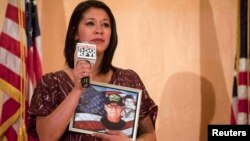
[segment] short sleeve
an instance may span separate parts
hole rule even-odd
[[[56,87],[54,85],[55,83],[53,79],[53,74],[48,74],[44,76],[41,79],[37,84],[34,90],[33,97],[32,95],[30,106],[28,112],[29,115],[28,120],[28,133],[33,137],[37,138],[38,136],[36,130],[36,116],[45,116],[49,114],[56,108],[54,104],[53,106],[53,95],[51,95],[51,91],[54,90],[50,88]]]
[[[51,113],[56,107],[57,106],[53,104],[55,103],[53,100],[55,95],[53,95],[53,87],[56,87],[55,84],[52,73],[47,75],[43,76],[41,80],[38,83],[34,91],[31,101],[29,110],[29,114],[32,115],[41,116],[45,116]]]

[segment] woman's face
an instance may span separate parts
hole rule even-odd
[[[76,37],[80,42],[88,42],[96,45],[97,53],[98,54],[103,54],[104,52],[107,48],[109,44],[111,36],[111,28],[110,19],[108,15],[103,9],[97,8],[90,8],[84,13],[83,18],[80,22],[78,27],[78,31]]]

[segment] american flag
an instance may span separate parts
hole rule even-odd
[[[4,94],[4,98],[2,108],[1,120],[0,125],[0,140],[7,141],[15,141],[19,140],[21,141],[34,140],[28,136],[26,131],[27,119],[27,111],[30,99],[32,95],[37,80],[39,80],[42,74],[41,61],[40,63],[41,55],[41,48],[40,33],[38,21],[36,2],[35,0],[9,0],[7,8],[3,25],[3,29],[0,35],[0,91]]]
[[[250,69],[249,62],[250,64],[249,55],[249,36],[248,38],[249,32],[249,28],[247,27],[249,22],[248,19],[248,0],[241,0],[239,1],[239,5],[238,28],[238,34],[239,38],[238,39],[235,63],[234,81],[233,86],[233,97],[232,101],[231,120],[231,124],[242,124],[247,125],[245,124],[250,124],[250,106],[250,102],[249,100],[250,96],[249,83],[250,85],[249,74],[249,67]]]

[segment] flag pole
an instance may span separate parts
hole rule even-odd
[[[24,25],[24,21],[23,12],[25,13],[25,10],[21,7],[24,6],[24,3],[20,3],[25,1],[19,0],[18,1],[18,19],[19,25],[20,43],[21,59],[20,72],[21,76],[20,83],[21,92],[20,99],[20,106],[21,110],[20,117],[20,124],[18,137],[18,141],[26,141],[28,140],[25,125],[25,104],[26,86],[26,71],[25,58],[25,54],[24,37],[23,36],[24,34],[22,29],[24,28],[25,29]]]

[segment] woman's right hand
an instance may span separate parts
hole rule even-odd
[[[74,80],[75,88],[79,89],[83,89],[82,85],[81,84],[81,79],[85,77],[90,77],[92,72],[91,65],[88,61],[84,60],[78,60],[73,70],[73,74]]]

